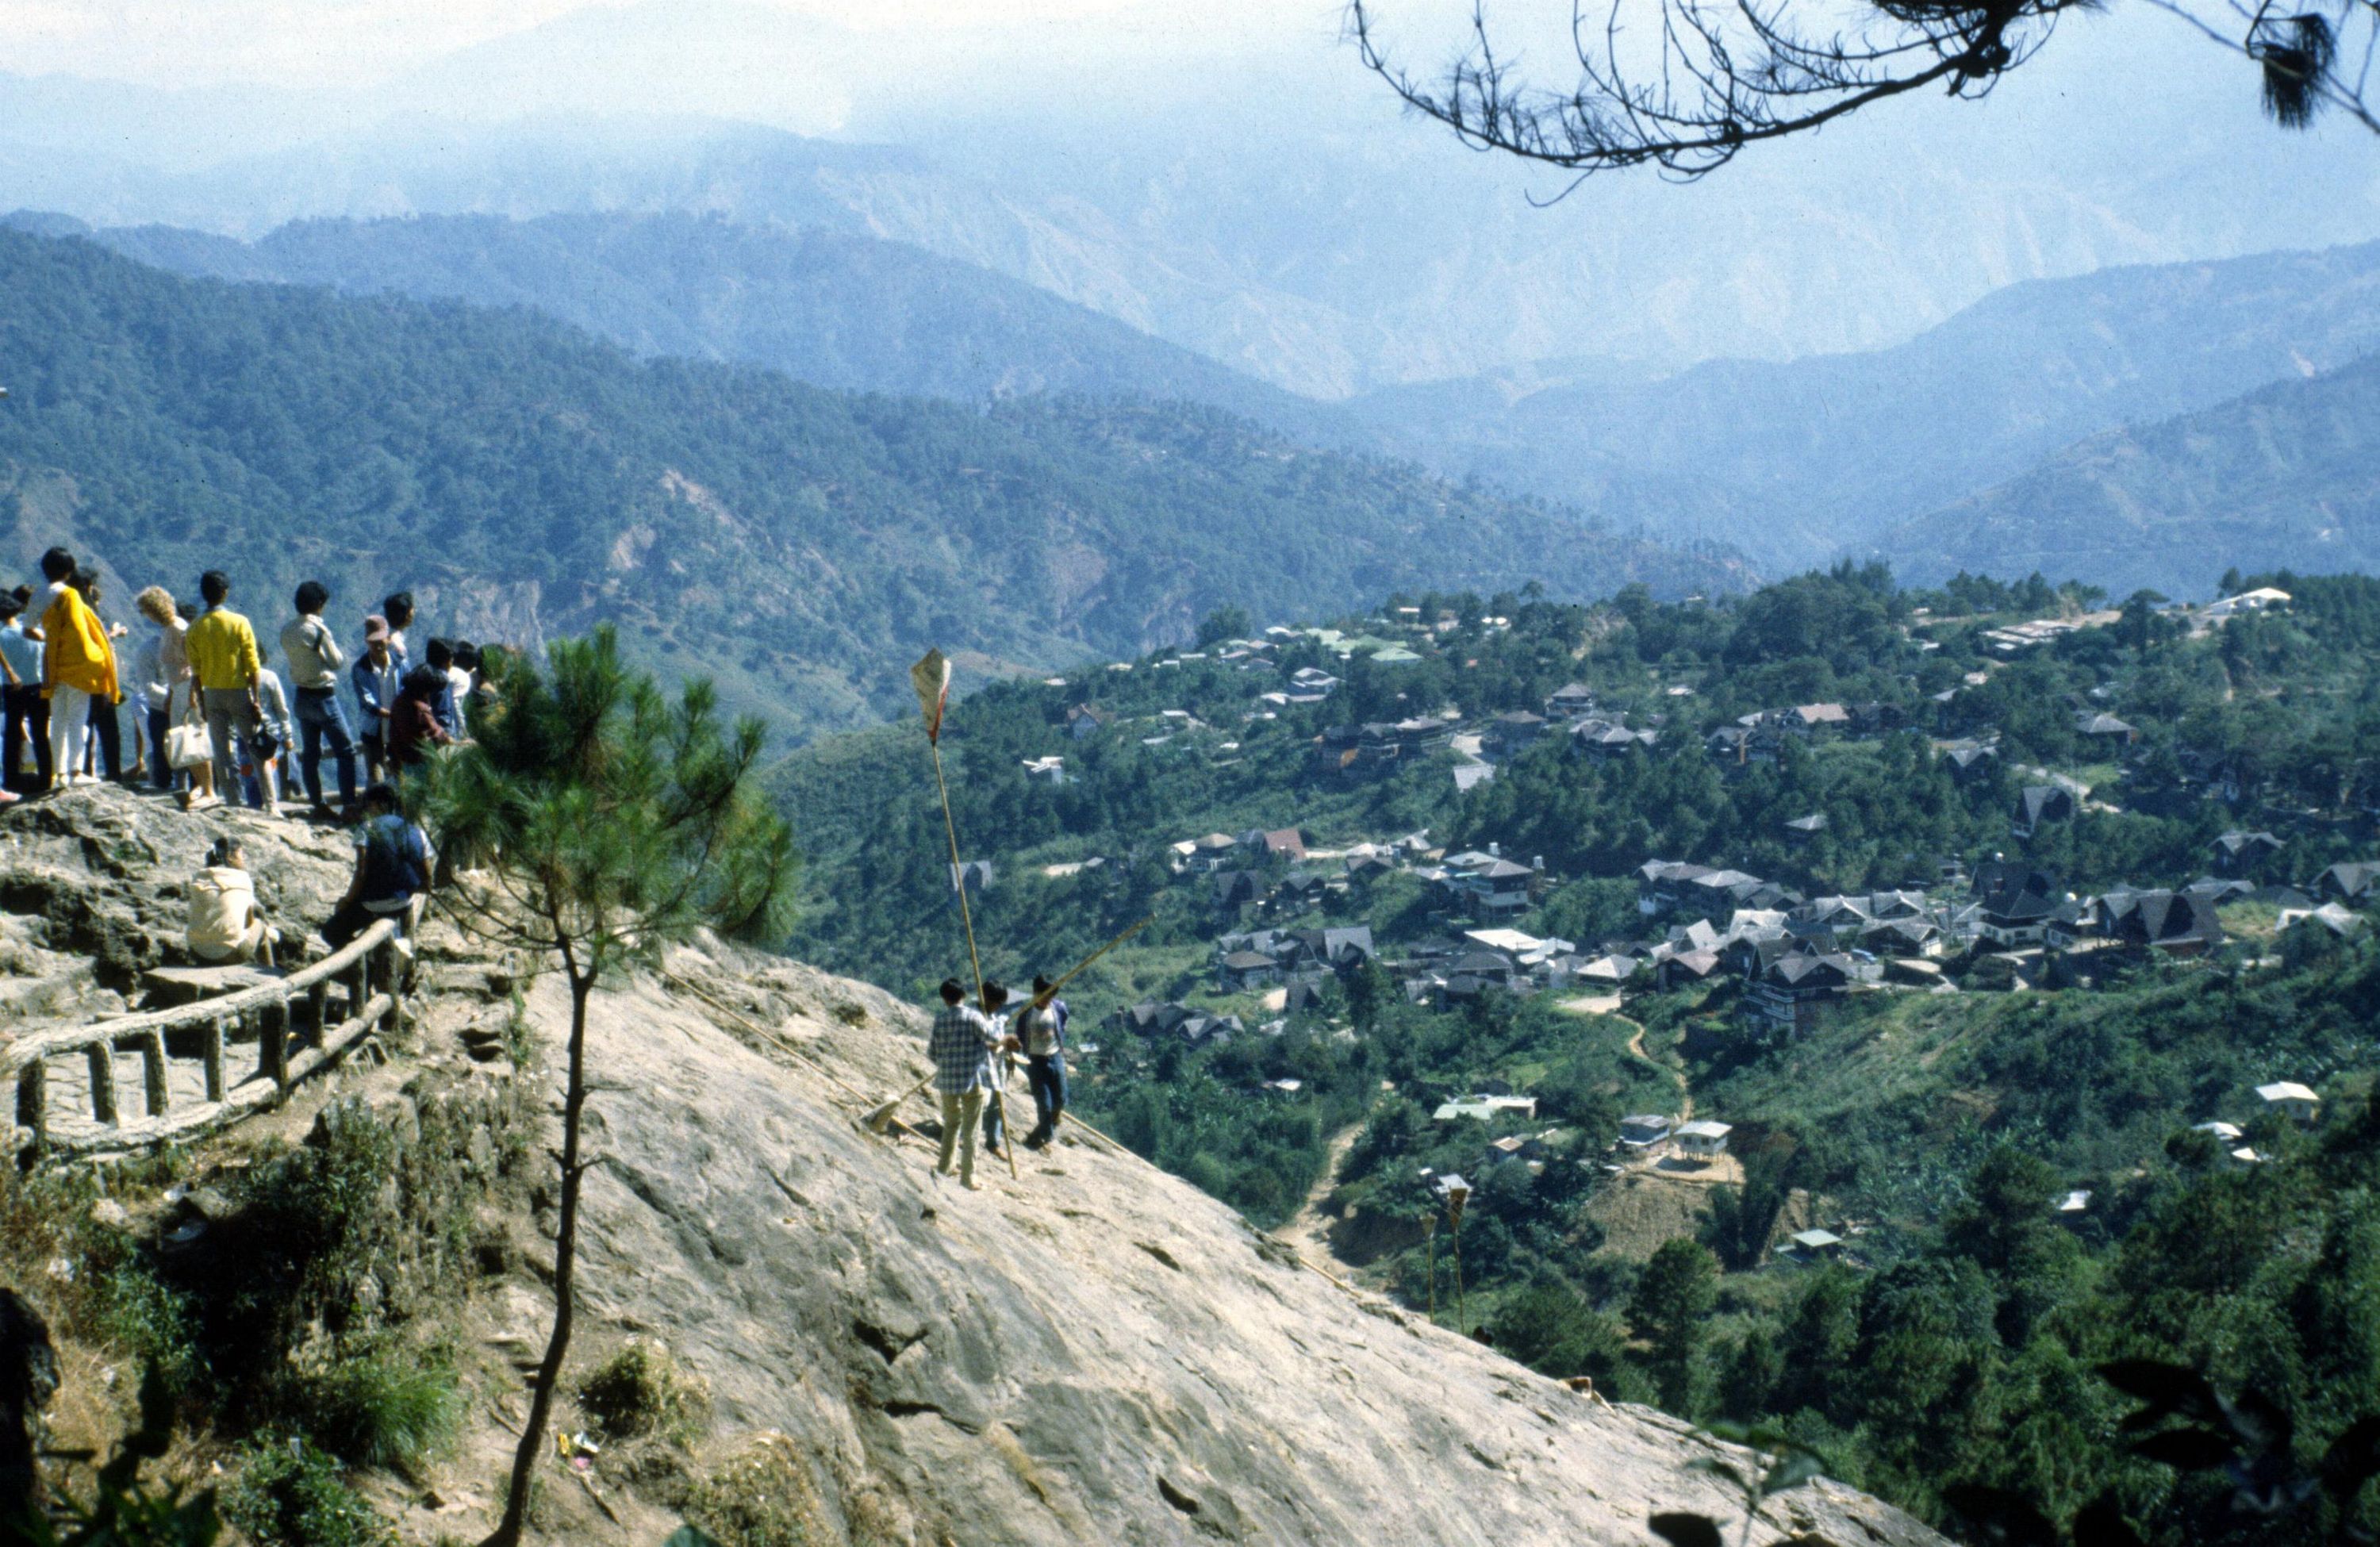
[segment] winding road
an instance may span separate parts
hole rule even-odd
[[[1334,1188],[1337,1172],[1366,1126],[1361,1120],[1336,1132],[1328,1143],[1324,1163],[1296,1214],[1273,1232],[1275,1237],[1290,1245],[1313,1264],[1341,1277],[1354,1273],[1354,1267],[1335,1257],[1327,1235],[1334,1220],[1323,1208]]]
[[[1675,1081],[1681,1094],[1682,1107],[1678,1121],[1682,1123],[1693,1120],[1694,1100],[1690,1084],[1684,1072],[1678,1067],[1652,1057],[1644,1047],[1645,1028],[1639,1023],[1615,1013],[1612,1017],[1625,1021],[1634,1029],[1626,1045],[1629,1052],[1638,1059],[1663,1072]]]

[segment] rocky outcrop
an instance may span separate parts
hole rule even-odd
[[[1601,1405],[1314,1269],[1213,1200],[1082,1130],[973,1193],[933,1177],[924,1139],[871,1135],[856,1117],[922,1073],[922,1017],[877,991],[778,959],[708,944],[599,995],[590,1036],[592,1173],[580,1268],[583,1364],[630,1334],[660,1341],[710,1386],[712,1454],[777,1466],[815,1540],[905,1543],[1645,1543],[1655,1510],[1740,1516],[1742,1503],[1695,1464],[1727,1449],[1650,1409]],[[45,909],[77,895],[145,920],[137,892],[177,882],[206,820],[104,790],[0,817],[0,857],[43,878]],[[1824,1481],[1771,1501],[1751,1539],[1862,1547],[1937,1540],[1906,1516]],[[489,972],[447,939],[419,1061],[461,1060],[435,1029],[484,1022]],[[502,1342],[541,1334],[538,1240],[522,1221],[528,1250],[480,1296]],[[557,1483],[550,1541],[650,1541],[624,1478],[602,1512]],[[306,893],[338,873],[325,838],[282,822],[259,869]],[[396,1500],[419,1512],[407,1527],[465,1532],[484,1473]],[[67,845],[67,833],[131,832],[157,854],[141,874],[116,874],[100,844]],[[528,1019],[542,1037],[565,1023],[559,984],[528,984]],[[517,1395],[490,1389],[476,1412],[500,1416]]]

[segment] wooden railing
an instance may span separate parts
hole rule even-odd
[[[17,1089],[18,1145],[47,1157],[119,1151],[202,1135],[278,1101],[294,1086],[331,1065],[380,1027],[401,1029],[405,1014],[403,978],[406,967],[394,921],[381,920],[334,954],[277,981],[189,1005],[38,1033],[0,1049],[0,1090],[12,1078]],[[80,1054],[89,1070],[88,1109],[80,1122],[53,1124],[50,1063]],[[170,1087],[168,1037],[194,1032],[203,1073],[203,1099],[176,1103]],[[128,1118],[118,1085],[115,1056],[124,1050],[138,1053],[142,1069],[141,1115]],[[234,1078],[226,1068],[226,1044],[242,1041],[253,1028],[258,1066]],[[303,1005],[305,1014],[293,1020],[293,1006]]]

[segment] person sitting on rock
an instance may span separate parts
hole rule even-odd
[[[211,848],[205,866],[193,878],[188,889],[187,936],[192,953],[211,965],[256,961],[272,967],[281,932],[265,919],[245,864],[244,847],[236,836],[219,837]]]
[[[321,933],[334,952],[348,944],[381,919],[394,920],[400,940],[409,933],[416,900],[427,893],[432,861],[425,834],[402,815],[396,792],[390,785],[376,782],[362,792],[363,819],[355,831],[357,863],[347,890]]]
[[[991,1053],[1004,1044],[1002,1033],[983,1012],[964,1003],[964,990],[955,980],[945,980],[940,990],[942,1005],[933,1018],[929,1049],[935,1069],[934,1082],[940,1102],[941,1138],[936,1174],[950,1175],[954,1150],[958,1151],[961,1185],[970,1189],[980,1189],[975,1178],[976,1125],[985,1101],[985,1090],[993,1081]]]

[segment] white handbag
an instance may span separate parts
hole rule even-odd
[[[168,731],[166,740],[167,761],[174,770],[185,770],[211,763],[214,755],[209,730],[203,725],[184,724],[173,726]]]

